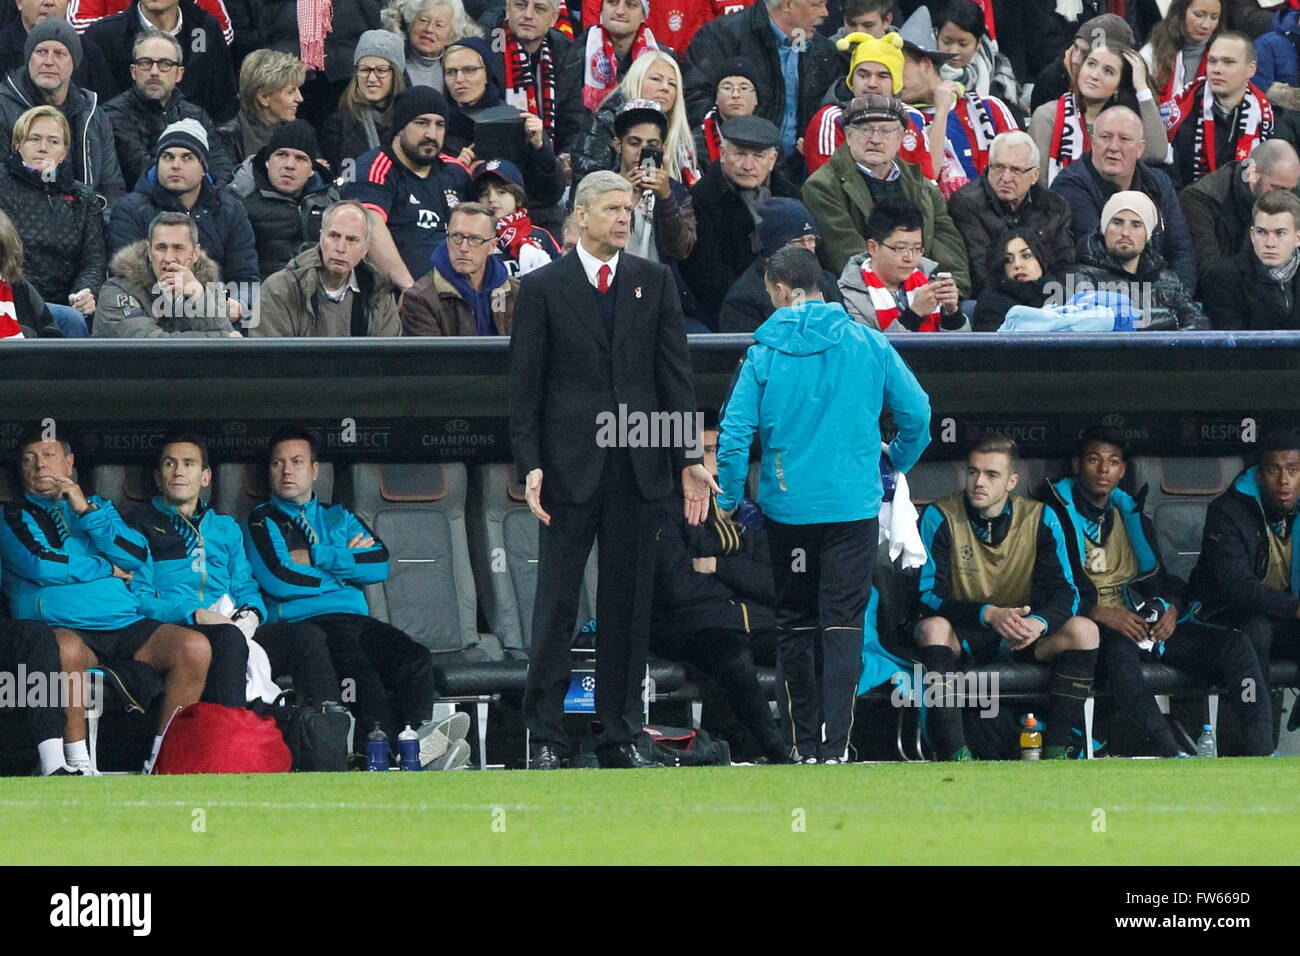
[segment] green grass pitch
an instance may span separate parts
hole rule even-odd
[[[990,864],[1293,864],[1300,861],[1300,816],[1295,811],[1300,759],[1250,759],[1018,763],[699,768],[632,771],[490,772],[78,778],[74,779],[6,778],[0,781],[0,860],[5,864],[196,864],[691,863]]]

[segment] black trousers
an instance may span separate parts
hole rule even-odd
[[[292,678],[294,690],[312,702],[339,701],[341,697],[341,687],[330,657],[326,633],[308,622],[267,624],[260,626],[254,634],[254,640],[266,651],[274,677],[287,675]]]
[[[347,614],[328,614],[309,618],[303,621],[324,633],[330,657],[342,687],[341,701],[353,712],[358,724],[355,740],[362,743],[377,723],[382,728],[395,748],[398,735],[407,723],[416,728],[431,718],[435,697],[432,660],[429,650],[395,627],[365,615]]]
[[[20,663],[28,674],[52,675],[46,689],[51,693],[65,684],[56,677],[61,671],[58,646],[52,629],[44,623],[31,620],[0,620],[0,670],[14,675],[15,687],[21,695],[27,688],[16,681]],[[21,708],[34,741],[39,742],[49,739],[64,737],[65,714],[60,701],[47,699],[47,706]]]
[[[539,529],[539,566],[530,660],[522,713],[535,745],[547,744],[567,753],[568,741],[563,726],[563,704],[571,672],[570,647],[584,571],[593,541],[599,542],[598,573],[595,707],[604,729],[601,746],[614,746],[632,742],[639,728],[627,719],[628,710],[640,695],[648,650],[650,610],[653,586],[656,503],[642,499],[626,449],[608,449],[600,483],[591,499],[579,504],[545,503],[552,523]]]
[[[1156,742],[1169,733],[1168,726],[1140,669],[1141,662],[1154,660],[1175,667],[1223,690],[1222,700],[1235,711],[1242,725],[1248,756],[1266,756],[1274,749],[1270,699],[1265,686],[1266,676],[1246,633],[1184,621],[1164,644],[1164,652],[1158,657],[1141,649],[1129,639],[1106,627],[1099,627],[1101,639],[1098,660],[1098,671],[1120,707],[1133,719],[1148,738]]]
[[[688,633],[657,632],[652,641],[652,649],[656,655],[665,659],[693,664],[719,684],[736,716],[768,757],[783,757],[788,755],[789,747],[782,738],[765,695],[760,687],[750,646],[750,635],[739,629],[711,628]]]
[[[1262,615],[1254,615],[1245,619],[1238,627],[1247,637],[1254,648],[1262,671],[1264,684],[1268,686],[1269,662],[1276,658],[1300,661],[1300,621],[1277,621]]]
[[[244,707],[246,703],[247,644],[242,632],[232,624],[217,624],[213,625],[181,625],[204,635],[209,640],[212,655],[201,700],[229,707]]]
[[[869,599],[877,549],[878,521],[872,518],[849,522],[789,525],[768,520],[767,532],[776,592],[775,614],[781,634],[778,652],[787,694],[793,745],[801,757],[840,758],[845,753],[851,731],[864,639],[864,615]],[[818,646],[822,656],[822,672],[818,676],[816,662]]]

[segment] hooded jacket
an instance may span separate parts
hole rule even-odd
[[[718,455],[719,508],[733,510],[743,494],[752,440],[757,433],[762,449],[759,503],[769,518],[782,523],[801,524],[853,521],[877,517],[881,503],[879,418],[883,407],[889,407],[899,433],[889,447],[890,460],[900,473],[909,470],[929,443],[930,401],[913,374],[883,334],[852,321],[841,305],[813,300],[799,308],[781,307],[755,332],[756,344],[749,348],[725,410]]]
[[[1098,591],[1086,569],[1085,536],[1095,544],[1105,544],[1116,521],[1122,522],[1137,563],[1136,575],[1122,585],[1127,609],[1136,611],[1141,604],[1155,599],[1168,607],[1176,602],[1179,590],[1162,568],[1153,525],[1144,512],[1145,489],[1136,498],[1117,488],[1113,489],[1105,509],[1097,516],[1087,502],[1081,502],[1075,477],[1067,477],[1054,482],[1044,481],[1035,496],[1055,512],[1064,532],[1065,544],[1074,582],[1080,597],[1078,613],[1086,615],[1098,604]]]
[[[111,276],[99,292],[92,333],[94,337],[148,337],[225,338],[235,331],[227,311],[227,298],[216,265],[202,252],[191,270],[196,280],[205,286],[205,294],[182,305],[163,299],[154,292],[157,279],[148,256],[146,241],[142,239],[118,252],[110,262]]]
[[[268,278],[262,285],[260,306],[251,329],[253,337],[335,337],[352,335],[351,328],[325,327],[321,321],[320,299],[324,294],[320,278],[322,262],[319,245],[314,245],[292,259],[285,268]],[[401,323],[398,316],[391,281],[364,261],[356,266],[355,273],[360,289],[359,300],[354,292],[353,320],[363,322],[366,336],[401,336]]]
[[[266,596],[267,622],[297,622],[320,614],[342,613],[367,615],[369,611],[363,587],[387,580],[389,553],[376,534],[344,505],[323,505],[316,496],[302,506],[274,495],[252,511],[244,524],[244,544],[256,581]],[[349,548],[347,543],[359,533],[375,540],[370,548]],[[294,562],[291,551],[308,550],[312,563],[305,565]]]
[[[95,495],[87,496],[92,508],[78,517],[66,500],[27,494],[17,503],[5,506],[0,531],[0,559],[3,563],[3,591],[9,597],[11,615],[16,619],[40,620],[55,626],[101,630],[124,628],[144,617],[138,601],[121,578],[114,576],[114,566],[131,573],[140,570],[149,555],[144,537],[126,524],[111,501]]]
[[[1248,238],[1236,255],[1221,262],[1209,272],[1203,284],[1202,299],[1206,313],[1215,330],[1300,330],[1300,269],[1286,282],[1275,281],[1267,267],[1258,258]]]
[[[100,107],[96,93],[71,85],[64,104],[60,109],[67,119],[72,130],[72,138],[66,162],[70,163],[74,179],[102,195],[111,203],[125,192],[126,187],[118,161],[111,122]],[[31,81],[26,66],[11,72],[0,86],[0,129],[4,129],[7,140],[21,114],[45,102]]]
[[[1297,79],[1297,43],[1300,43],[1300,11],[1284,8],[1274,14],[1270,31],[1255,39],[1257,67],[1251,82],[1267,93],[1271,85],[1276,82],[1295,87]]]
[[[853,257],[846,263],[838,281],[838,287],[844,299],[845,308],[855,320],[862,322],[874,329],[880,330],[875,306],[871,299],[869,290],[862,275],[862,268],[868,257],[865,252]],[[921,332],[920,328],[913,329],[908,325],[919,324],[923,317],[908,309],[883,330],[888,334],[904,334],[912,332]],[[970,319],[960,309],[954,314],[940,314],[941,331],[950,332],[971,331]],[[938,263],[922,256],[918,267],[927,277],[938,271]]]
[[[209,607],[228,594],[237,608],[248,606],[265,621],[267,612],[245,551],[242,529],[233,517],[220,513],[200,499],[193,516],[186,517],[159,495],[149,505],[139,507],[127,517],[130,524],[147,541],[149,557],[133,577],[129,587],[139,600],[144,615],[166,623],[195,624],[194,610]]]
[[[69,293],[85,288],[97,295],[105,279],[106,257],[103,232],[102,201],[88,188],[74,181],[66,164],[60,165],[53,181],[27,167],[15,151],[0,166],[0,205],[13,222],[23,243],[25,276],[49,302],[67,304]]]
[[[1136,288],[1150,300],[1144,303],[1133,301],[1135,309],[1147,305],[1150,313],[1143,328],[1158,331],[1205,331],[1211,328],[1209,320],[1193,300],[1179,273],[1167,267],[1161,255],[1149,243],[1141,255],[1137,271],[1131,274],[1106,250],[1102,236],[1095,232],[1079,244],[1078,264],[1074,272],[1076,290],[1086,287],[1123,286],[1123,292]]]
[[[1270,556],[1266,513],[1258,482],[1257,467],[1250,467],[1237,476],[1232,485],[1210,504],[1207,510],[1200,554],[1189,579],[1188,594],[1196,618],[1202,622],[1230,626],[1238,625],[1251,616],[1262,615],[1275,621],[1295,621],[1300,604],[1300,547],[1292,546],[1292,563],[1287,575],[1290,587],[1285,591],[1264,586]],[[1281,518],[1285,523],[1288,536],[1294,536],[1296,525],[1295,512]]]
[[[158,214],[165,211],[186,213],[196,224],[202,250],[218,265],[224,282],[254,284],[260,278],[254,233],[243,204],[225,189],[217,187],[209,176],[204,176],[195,205],[187,211],[177,194],[158,184],[156,163],[136,185],[134,191],[112,205],[109,220],[109,246],[111,254],[132,243],[147,238],[149,225]]]
[[[805,181],[801,197],[818,225],[820,238],[819,254],[824,266],[834,274],[840,274],[848,260],[866,249],[866,221],[876,204],[847,144],[837,149],[828,162]],[[923,177],[918,168],[906,162],[897,162],[903,193],[922,211],[924,254],[939,263],[941,269],[951,273],[963,298],[969,295],[971,286],[966,248],[936,185]]]
[[[285,195],[272,188],[265,165],[269,154],[269,147],[242,162],[235,173],[228,189],[243,205],[255,238],[259,275],[267,278],[284,267],[290,259],[319,242],[323,214],[326,208],[339,200],[339,192],[321,166],[315,168],[302,189],[296,196]]]
[[[211,145],[208,165],[209,173],[217,183],[228,183],[233,173],[233,162],[218,145],[216,139],[216,123],[201,106],[190,100],[176,87],[166,105],[141,95],[138,87],[133,86],[104,104],[104,111],[112,123],[117,154],[125,182],[136,183],[155,162],[157,141],[168,126],[183,119],[193,119],[205,129]]]

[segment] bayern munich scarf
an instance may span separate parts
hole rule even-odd
[[[901,311],[894,295],[870,268],[871,263],[869,257],[862,262],[861,275],[867,287],[871,303],[875,313],[879,330],[883,332],[900,317]],[[907,277],[902,286],[910,309],[914,301],[916,290],[928,284],[928,280],[920,269],[916,269]],[[918,331],[925,332],[940,332],[940,312],[936,310],[924,316]]]
[[[304,68],[308,70],[322,71],[325,67],[324,39],[332,30],[332,0],[297,0],[297,21],[301,58]]]
[[[1048,157],[1048,186],[1053,181],[1056,175],[1090,150],[1090,138],[1075,93],[1069,92],[1058,98],[1052,140]]]
[[[716,162],[720,156],[721,138],[720,131],[721,119],[718,109],[715,104],[706,115],[701,124],[708,162]]]
[[[595,25],[587,33],[584,66],[584,83],[582,93],[584,104],[589,111],[595,112],[610,92],[618,85],[618,62],[613,43],[607,31],[601,25]],[[650,30],[643,22],[634,37],[631,49],[631,63],[644,53],[661,49]]]
[[[1214,112],[1214,97],[1207,80],[1202,78],[1187,86],[1171,103],[1170,114],[1166,121],[1171,141],[1182,124],[1194,114],[1199,121],[1196,130],[1194,144],[1194,171],[1197,179],[1217,169]],[[1236,110],[1234,160],[1246,159],[1259,142],[1272,136],[1274,125],[1273,107],[1263,93],[1251,82]]]
[[[534,83],[530,56],[502,20],[502,28],[505,39],[505,101],[519,110],[541,117],[547,135],[555,136],[555,98],[556,82],[554,61],[549,40],[544,38],[538,50],[538,74]]]
[[[0,338],[25,338],[17,317],[12,287],[7,281],[0,280]]]
[[[1196,75],[1190,79],[1186,79],[1184,61],[1181,52],[1175,55],[1174,67],[1169,80],[1161,92],[1159,101],[1162,106],[1172,100],[1178,92],[1184,88],[1188,83],[1203,79],[1206,76],[1208,45],[1200,58]]]

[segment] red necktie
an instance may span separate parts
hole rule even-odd
[[[608,264],[602,264],[598,271],[598,291],[602,293],[608,292],[612,270]]]

